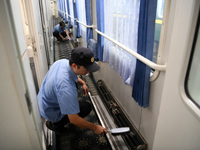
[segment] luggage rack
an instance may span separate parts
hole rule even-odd
[[[100,80],[98,81],[97,82],[96,86],[98,93],[99,94],[89,94],[94,107],[98,117],[102,125],[103,126],[109,129],[120,127],[130,127],[130,132],[116,135],[114,135],[107,133],[106,135],[110,144],[112,148],[112,149],[127,150],[145,150],[147,149],[147,145],[145,141],[138,131],[136,129],[133,124],[128,117],[122,110],[116,101],[111,94],[111,93],[107,88],[104,82],[105,81]]]

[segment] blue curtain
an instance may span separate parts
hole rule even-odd
[[[157,0],[141,0],[140,5],[140,14],[139,18],[138,35],[138,53],[150,60],[152,60],[153,52],[154,36],[155,26],[156,10],[157,4]],[[141,62],[142,61],[137,60],[136,65],[135,77],[133,82],[132,95],[136,102],[142,107],[147,107],[149,103],[148,101],[149,97],[149,86],[150,72],[151,68]]]
[[[67,3],[66,5],[66,0],[64,0],[64,12],[66,12],[67,8],[66,7]],[[68,19],[66,14],[64,14],[64,19],[66,24],[68,21]]]
[[[74,20],[74,24],[75,32],[75,41],[76,41],[78,33],[77,30],[77,25],[78,25],[77,21]],[[74,18],[77,18],[77,12],[76,5],[77,4],[73,3],[73,8]]]
[[[70,22],[71,19],[68,15],[68,31],[70,27],[71,29],[72,26]],[[70,14],[70,9],[69,4],[69,0],[67,0],[67,9],[69,16]]]
[[[58,10],[61,10],[60,4],[60,0],[57,0]],[[59,16],[61,17],[61,13],[62,12],[58,11]]]
[[[90,4],[90,0],[85,0],[85,4],[86,16],[86,21],[87,25],[92,25],[91,20],[91,11]],[[87,28],[87,39],[86,40],[88,44],[88,40],[92,38],[92,28]]]
[[[64,11],[64,5],[62,0],[60,4],[61,8],[61,11]],[[61,12],[61,18],[64,19],[64,14],[65,13]]]
[[[77,20],[79,20],[79,16],[78,13],[79,15],[78,2],[76,0],[75,6],[76,12],[76,16]],[[80,36],[80,30],[79,23],[75,24],[77,25],[77,32],[76,37],[79,38]]]
[[[104,33],[104,1],[102,0],[96,0],[96,9],[97,13],[96,11],[97,15],[97,30],[98,30]],[[98,34],[97,37],[97,55],[100,61],[103,61],[103,49],[104,41],[104,37]]]

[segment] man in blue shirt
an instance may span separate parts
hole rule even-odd
[[[90,49],[82,47],[79,47],[72,50],[71,55],[71,60],[64,59],[56,61],[51,67],[44,79],[37,97],[40,111],[41,115],[46,119],[47,119],[46,126],[50,129],[54,131],[58,134],[63,134],[67,132],[66,128],[64,126],[69,122],[81,128],[85,128],[93,130],[97,134],[102,134],[107,133],[106,129],[102,126],[91,123],[83,119],[91,110],[91,107],[89,103],[85,101],[78,101],[78,96],[76,84],[81,83],[83,87],[84,92],[87,96],[88,92],[88,89],[85,82],[80,78],[76,75],[85,75],[89,72],[93,72],[98,71],[100,67],[94,61],[94,55]]]
[[[67,27],[66,27],[64,22],[62,20],[60,23],[55,26],[52,32],[53,32],[53,36],[57,38],[58,41],[67,40],[67,39],[71,40],[71,39],[67,30]],[[64,38],[67,36],[69,38]]]

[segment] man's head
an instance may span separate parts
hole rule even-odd
[[[100,69],[99,65],[95,62],[94,61],[94,55],[92,51],[90,49],[82,47],[78,47],[74,49],[73,49],[71,53],[71,60],[70,58],[71,64],[75,63],[78,67],[78,68],[83,70],[88,73],[89,72],[94,72]]]
[[[65,24],[62,20],[60,23],[59,23],[61,28],[64,28]]]

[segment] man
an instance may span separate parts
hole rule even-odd
[[[57,38],[58,41],[67,40],[67,39],[71,40],[71,39],[67,30],[67,27],[66,27],[64,22],[62,21],[54,27],[53,32],[53,36]],[[64,38],[67,36],[69,38]]]
[[[106,129],[102,126],[91,123],[83,119],[90,111],[91,107],[89,103],[85,101],[80,101],[79,105],[76,83],[78,82],[82,84],[85,94],[89,93],[85,82],[80,78],[76,75],[85,75],[89,72],[93,72],[98,71],[100,67],[94,61],[94,55],[90,49],[82,47],[79,47],[72,50],[71,55],[71,60],[64,59],[57,61],[52,65],[50,69],[46,75],[39,92],[37,96],[41,115],[46,119],[47,119],[46,126],[50,129],[54,131],[58,134],[63,134],[67,132],[66,128],[64,126],[69,122],[81,128],[85,128],[93,130],[97,134],[102,134],[107,133]]]

